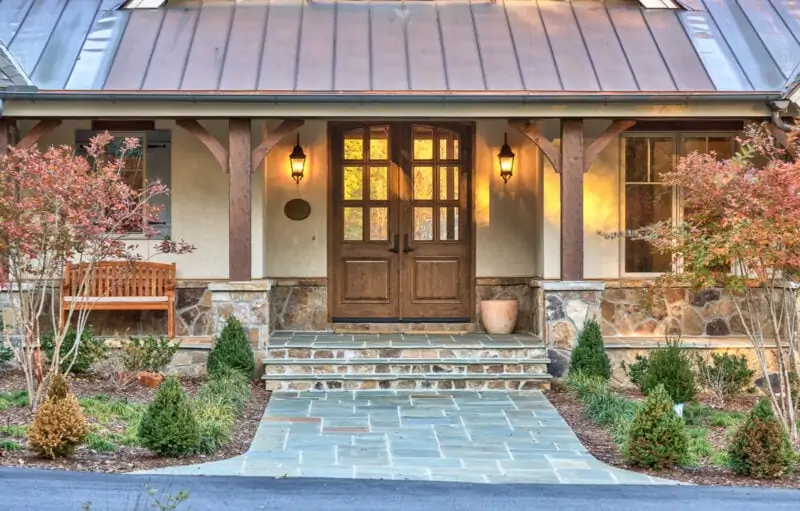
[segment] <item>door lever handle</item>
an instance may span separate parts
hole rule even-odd
[[[403,252],[406,254],[410,252],[413,252],[414,250],[410,245],[409,240],[409,236],[408,234],[404,234],[404,247]]]
[[[388,250],[391,252],[395,253],[399,253],[399,236],[400,235],[396,234],[393,237],[393,246]]]

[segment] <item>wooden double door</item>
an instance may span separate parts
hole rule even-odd
[[[334,322],[432,322],[469,322],[473,303],[471,196],[472,129],[469,125],[410,123],[337,123],[330,126],[331,172],[329,295],[330,314]]]

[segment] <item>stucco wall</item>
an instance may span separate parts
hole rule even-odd
[[[620,240],[608,240],[598,235],[597,231],[612,232],[619,230],[620,220],[620,192],[619,185],[620,145],[616,140],[607,146],[584,176],[584,278],[589,279],[616,278],[620,277]],[[543,244],[543,278],[548,279],[560,279],[560,177],[555,172],[547,159],[543,157],[543,209],[544,219],[542,228]],[[604,131],[611,122],[586,120],[585,125],[585,145],[589,144]],[[549,138],[558,140],[560,127],[557,121],[542,122],[542,132]],[[525,145],[533,146],[532,142],[526,141]]]
[[[173,239],[183,239],[195,245],[197,249],[194,253],[180,256],[160,255],[153,257],[152,261],[167,262],[177,262],[179,279],[226,279],[228,272],[228,179],[206,148],[193,136],[170,121],[157,121],[156,129],[167,129],[172,131],[171,158],[171,214]],[[256,278],[264,276],[263,259],[264,234],[263,223],[263,172],[260,167],[253,175],[252,207],[253,211],[252,236],[253,252],[252,274]],[[92,128],[90,121],[68,121],[39,141],[40,148],[63,144],[74,145],[75,130]],[[201,123],[227,147],[227,123],[223,121],[204,121]],[[131,243],[137,244],[143,257],[151,256],[153,243],[143,239],[132,239]],[[260,139],[260,128],[254,122],[253,143],[257,144]],[[34,123],[24,122],[19,126],[23,134],[31,128]]]
[[[508,128],[505,121],[478,121],[474,176],[476,230],[476,265],[478,277],[517,277],[541,275],[543,262],[552,258],[543,256],[541,223],[542,213],[542,182],[538,149],[532,144],[523,142],[522,134]],[[252,205],[253,277],[325,277],[327,273],[327,202],[328,170],[327,123],[323,121],[307,121],[300,131],[301,141],[307,156],[305,177],[298,186],[291,178],[288,169],[288,156],[295,142],[294,137],[287,137],[267,158],[266,171],[261,167],[253,174]],[[228,270],[228,179],[206,148],[190,134],[170,121],[158,121],[155,128],[172,130],[171,196],[172,234],[174,239],[183,239],[197,246],[196,253],[182,256],[158,256],[152,260],[178,263],[178,276],[182,279],[226,279]],[[75,129],[91,129],[90,121],[68,121],[40,140],[40,146],[74,143]],[[506,185],[499,176],[497,155],[506,131],[516,155],[514,175]],[[283,214],[284,203],[293,198],[303,198],[311,204],[311,215],[304,221],[292,221]],[[201,121],[206,128],[227,147],[227,123],[223,121]],[[263,123],[256,120],[253,124],[253,146],[261,141]],[[152,243],[145,240],[135,240],[144,256],[151,256]],[[23,122],[20,126],[23,134],[33,126],[33,122]],[[266,128],[273,129],[279,121],[269,121]]]

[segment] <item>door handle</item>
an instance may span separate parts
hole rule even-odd
[[[399,253],[399,236],[400,235],[396,234],[393,237],[393,246],[388,250],[391,252],[395,253]]]
[[[403,252],[406,254],[410,252],[413,252],[414,250],[410,245],[409,240],[409,236],[406,232],[406,234],[404,234],[404,247]]]

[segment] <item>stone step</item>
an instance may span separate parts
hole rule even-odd
[[[476,373],[454,374],[442,373],[386,374],[291,375],[279,374],[267,374],[262,377],[268,390],[364,390],[387,389],[411,389],[415,390],[434,389],[503,390],[518,390],[549,389],[551,376],[545,373],[493,374]]]
[[[424,359],[353,359],[349,360],[337,359],[264,359],[265,374],[284,375],[288,378],[297,375],[354,374],[369,375],[392,374],[425,374],[429,373],[444,374],[508,374],[531,373],[546,373],[549,360],[545,358],[524,360],[516,359],[452,359],[448,360]]]
[[[389,334],[393,333],[410,334],[461,334],[476,333],[480,331],[480,326],[476,323],[335,323],[330,326],[335,334],[361,334],[365,333],[376,334]]]

